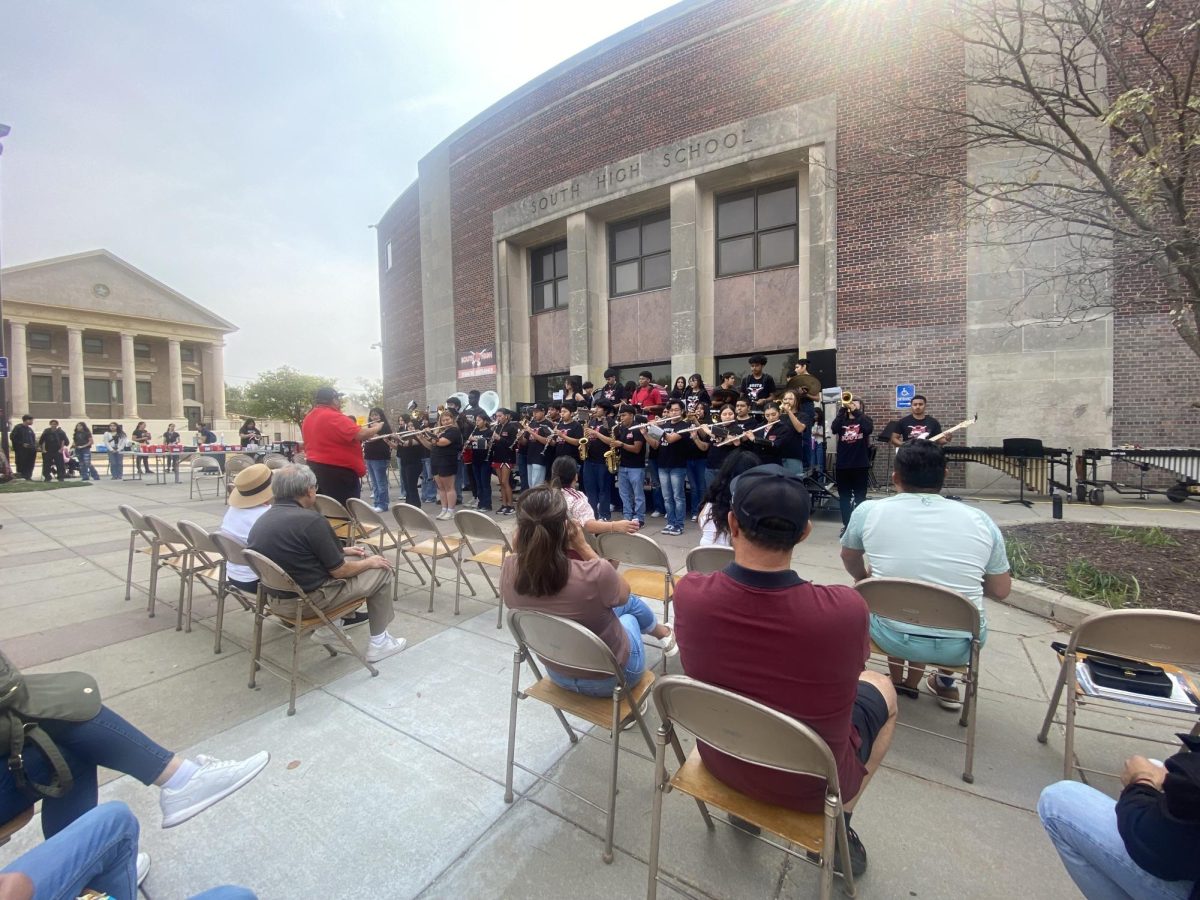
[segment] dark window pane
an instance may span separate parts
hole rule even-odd
[[[553,253],[545,251],[535,251],[532,256],[532,280],[535,282],[547,281],[553,278]]]
[[[84,337],[82,342],[84,352],[90,354],[102,354],[104,351],[104,343],[102,338]]]
[[[150,345],[143,342],[134,342],[134,353],[136,358],[149,358],[151,355]]]
[[[614,267],[614,283],[612,293],[621,294],[639,291],[639,264],[637,259],[629,262],[621,263]]]
[[[761,191],[758,196],[758,217],[757,226],[759,231],[789,224],[795,224],[797,220],[797,188],[793,185]]]
[[[36,331],[29,331],[27,334],[27,345],[30,349],[45,350],[51,349],[51,337],[48,332]]]
[[[643,255],[650,255],[670,250],[670,221],[668,215],[654,220],[646,221],[643,226],[642,233],[642,246],[641,251]]]
[[[640,249],[639,241],[640,227],[637,221],[613,227],[613,261],[622,261],[635,258],[639,255]]]
[[[718,201],[717,217],[718,221],[718,238],[749,233],[754,230],[754,198],[752,194],[740,197],[725,198]]]
[[[718,246],[718,274],[723,275],[754,270],[754,238],[749,236],[720,242]]]
[[[561,278],[554,283],[555,295],[554,305],[558,307],[566,307],[569,303],[567,279]]]
[[[152,404],[151,382],[146,381],[136,381],[136,388],[137,402],[140,404]]]
[[[53,402],[53,380],[52,376],[46,375],[31,375],[29,381],[29,397],[32,402]]]
[[[792,264],[797,261],[795,228],[785,228],[780,230],[759,235],[759,268],[765,268]]]
[[[69,376],[61,376],[61,396],[64,401],[70,400],[70,381]]]
[[[648,257],[643,260],[643,279],[642,290],[650,290],[669,286],[671,280],[670,253],[665,253],[656,256]]]
[[[85,402],[91,404],[109,404],[111,397],[111,386],[109,380],[97,378],[85,378]]]
[[[195,363],[195,348],[190,345],[181,345],[180,350],[180,356],[181,362]]]
[[[184,382],[182,386],[183,392],[183,399],[197,401],[196,388],[196,384],[192,382]]]
[[[544,310],[553,309],[555,304],[555,281],[550,281],[540,286],[541,296],[541,304],[538,309]]]
[[[566,277],[568,273],[567,260],[567,250],[564,243],[557,248],[554,255],[554,277],[558,278],[562,278]]]

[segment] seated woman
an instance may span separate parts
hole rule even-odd
[[[228,498],[228,505],[219,530],[245,545],[252,527],[267,511],[273,499],[272,486],[272,470],[264,464],[256,463],[239,472],[235,478],[233,488]],[[258,576],[249,567],[228,562],[226,566],[227,581],[244,592],[254,594],[258,586]]]
[[[603,521],[596,519],[590,503],[586,495],[577,489],[578,471],[578,464],[572,457],[564,456],[556,458],[552,464],[550,485],[562,491],[567,507],[569,517],[588,533],[596,535],[613,532],[634,533],[639,529],[639,523],[634,519],[611,521]]]
[[[729,534],[728,516],[731,510],[732,494],[731,484],[736,477],[746,471],[762,464],[761,458],[749,450],[736,450],[728,455],[705,494],[698,517],[701,533],[700,546],[731,546]]]
[[[524,493],[517,504],[516,555],[506,558],[501,575],[501,597],[507,608],[535,610],[575,621],[601,638],[622,667],[626,684],[637,684],[646,670],[643,635],[657,638],[666,654],[676,651],[673,629],[658,623],[653,612],[642,599],[632,594],[624,578],[606,561],[598,557],[589,546],[579,525],[569,517],[564,492],[546,484]],[[558,667],[546,661],[547,674],[558,686],[587,696],[610,697],[616,686],[616,677]]]

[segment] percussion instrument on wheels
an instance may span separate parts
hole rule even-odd
[[[1133,495],[1142,500],[1153,494],[1165,495],[1171,502],[1182,503],[1189,499],[1200,500],[1200,448],[1154,448],[1125,447],[1121,448],[1085,448],[1076,459],[1076,498],[1081,502],[1086,501],[1098,506],[1103,504],[1105,487],[1120,495]],[[1111,471],[1108,479],[1100,478],[1099,466],[1105,459],[1112,463],[1132,466],[1138,473],[1137,485],[1117,479],[1115,471]],[[1147,484],[1147,478],[1156,473],[1164,473],[1176,479],[1176,483],[1165,488]]]

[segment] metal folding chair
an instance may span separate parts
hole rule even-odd
[[[179,615],[177,630],[182,629],[182,613],[186,584],[185,572],[190,554],[190,547],[174,525],[156,516],[146,515],[143,519],[156,536],[156,542],[151,549],[151,566],[147,608],[148,616],[152,618],[156,615],[156,594],[160,567],[167,567],[176,573],[180,578],[178,607]]]
[[[360,536],[355,538],[354,546],[364,546],[384,556],[390,551],[394,552],[394,567],[399,570],[401,556],[419,580],[423,586],[426,580],[407,553],[409,541],[367,503],[358,498],[349,498],[347,509],[354,521]],[[393,579],[393,602],[398,598],[398,579]]]
[[[190,462],[189,500],[194,498],[198,492],[201,500],[205,499],[203,485],[207,482],[219,483],[223,484],[225,477],[217,460],[213,457],[203,455],[193,456]]]
[[[223,567],[223,559],[206,531],[192,521],[182,520],[178,523],[177,530],[189,547],[189,554],[180,573],[186,584],[186,611],[182,606],[179,611],[180,625],[186,616],[186,632],[191,632],[194,588],[197,579],[219,597],[221,574]]]
[[[443,535],[435,521],[421,509],[404,503],[395,503],[391,509],[405,543],[405,551],[417,554],[424,562],[430,575],[428,612],[432,612],[434,607],[434,590],[441,582],[437,575],[437,560],[448,558],[454,566],[458,577],[466,584],[472,596],[476,596],[476,592],[460,565],[458,553],[461,537]],[[459,615],[459,592],[456,588],[454,614]]]
[[[243,453],[231,453],[227,454],[224,478],[224,499],[227,506],[229,496],[232,492],[236,476],[242,471],[255,463],[253,457]]]
[[[656,899],[660,851],[663,795],[675,789],[694,798],[709,830],[715,827],[706,805],[711,804],[805,849],[805,854],[763,838],[757,838],[796,858],[820,867],[820,898],[829,900],[832,890],[835,840],[844,864],[843,889],[847,896],[855,896],[854,877],[850,870],[848,836],[842,807],[836,762],[824,740],[808,726],[769,707],[729,691],[682,676],[664,676],[652,686],[652,694],[661,722],[656,735],[654,788],[649,855],[648,900]],[[784,773],[811,775],[826,782],[823,813],[805,813],[755,800],[718,781],[706,768],[697,747],[686,759],[675,729],[687,731],[699,741],[737,759]],[[669,742],[681,767],[668,779],[666,768],[666,747]]]
[[[334,622],[344,616],[349,615],[365,602],[365,597],[352,598],[332,609],[324,610],[317,606],[291,577],[273,561],[254,551],[248,549],[242,552],[248,565],[258,576],[261,587],[256,605],[254,641],[251,656],[249,686],[252,690],[256,685],[256,673],[260,667],[290,682],[290,695],[287,715],[294,715],[298,678],[300,641],[302,636],[322,627],[330,628],[344,647],[375,677],[379,672]],[[290,672],[285,676],[262,658],[262,625],[266,616],[265,607],[268,592],[279,594],[295,594],[296,612],[290,616],[276,615],[291,626],[293,639]],[[337,656],[337,651],[326,643],[325,647],[331,657]]]
[[[454,521],[462,539],[458,548],[460,566],[465,562],[475,562],[495,595],[498,602],[497,629],[502,628],[504,605],[497,586],[492,580],[485,567],[490,566],[498,569],[502,567],[507,556],[514,552],[506,534],[498,524],[485,514],[474,510],[462,510],[454,513]],[[472,537],[478,542],[487,542],[487,547],[478,550],[472,542]],[[459,586],[456,582],[456,610],[458,606]],[[471,554],[464,561],[463,552]]]
[[[32,802],[29,807],[24,810],[5,823],[0,824],[0,846],[8,843],[12,836],[28,824],[32,819],[34,811],[34,806]]]
[[[654,540],[645,535],[613,532],[599,535],[600,556],[630,566],[622,572],[633,593],[642,597],[661,601],[664,606],[664,623],[670,623],[670,607],[674,586],[674,577],[667,554]]]
[[[1162,610],[1117,610],[1093,614],[1082,621],[1072,633],[1062,657],[1062,664],[1042,727],[1037,736],[1039,742],[1045,744],[1051,723],[1065,726],[1063,779],[1072,779],[1075,770],[1118,777],[1113,773],[1083,767],[1074,762],[1074,733],[1076,728],[1128,738],[1129,733],[1085,725],[1077,725],[1078,708],[1093,705],[1100,709],[1128,708],[1130,702],[1084,696],[1077,679],[1077,664],[1091,652],[1108,654],[1155,663],[1174,675],[1186,670],[1194,673],[1200,671],[1200,616],[1188,613]],[[1200,719],[1194,713],[1186,714],[1192,723],[1191,735],[1200,735]],[[1054,718],[1065,688],[1066,711],[1063,721]],[[1140,707],[1143,712],[1170,720],[1174,713]],[[1169,746],[1178,746],[1173,742],[1148,737],[1141,739]],[[1105,707],[1110,703],[1124,705]]]
[[[685,563],[685,568],[688,573],[710,574],[721,570],[734,560],[734,553],[731,547],[716,545],[694,547],[688,552]]]
[[[518,644],[514,655],[504,802],[513,803],[514,769],[518,768],[540,780],[552,784],[607,815],[605,846],[602,857],[605,863],[612,863],[620,736],[627,723],[635,720],[648,746],[654,748],[642,708],[645,695],[654,681],[654,674],[647,668],[636,685],[627,684],[622,668],[604,642],[595,634],[573,621],[531,610],[513,610],[508,615],[509,628]],[[580,735],[596,738],[585,731],[575,731],[565,718],[564,711],[609,731],[611,761],[607,809],[539,773],[516,762],[515,753],[518,701],[532,698],[551,706],[573,745]],[[595,673],[599,677],[615,676],[616,686],[611,698],[591,697],[564,689],[542,675],[534,656],[547,663]],[[527,663],[538,681],[523,691],[520,687],[521,664]]]
[[[273,470],[280,469],[288,464],[287,458],[284,454],[276,452],[266,453],[262,461],[269,468]]]
[[[356,532],[353,518],[347,508],[337,500],[326,495],[316,494],[314,508],[324,516],[337,537],[344,545],[349,546],[353,543]]]
[[[974,783],[973,764],[975,744],[978,682],[980,670],[981,635],[982,625],[980,610],[967,598],[942,586],[911,579],[893,578],[871,578],[858,582],[855,587],[865,599],[871,613],[882,618],[932,628],[949,629],[966,633],[972,641],[967,666],[948,667],[932,663],[928,660],[910,659],[909,662],[936,666],[937,670],[946,670],[954,680],[963,684],[964,696],[959,725],[967,728],[966,740],[917,727],[904,722],[898,722],[901,726],[965,745],[965,760],[962,778],[966,783]],[[872,656],[887,660],[887,656],[872,640],[871,645]]]
[[[245,546],[242,542],[218,530],[208,534],[210,540],[220,558],[219,580],[217,598],[218,609],[214,647],[214,653],[220,653],[223,630],[225,599],[231,596],[246,610],[253,613],[256,607],[259,592],[261,592],[261,581],[255,594],[251,595],[229,582],[227,567],[229,563],[245,566],[250,566],[244,554]]]
[[[145,517],[128,505],[123,504],[118,506],[118,510],[130,525],[130,534],[127,567],[125,601],[129,601],[131,597],[132,569],[135,551],[135,543],[139,537],[146,545],[141,547],[139,552],[152,554],[155,547],[161,543],[151,526],[146,522]]]

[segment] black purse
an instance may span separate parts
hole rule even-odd
[[[1087,655],[1084,661],[1094,682],[1097,686],[1150,696],[1169,697],[1173,691],[1174,684],[1162,668],[1145,662],[1106,656],[1102,654]]]

